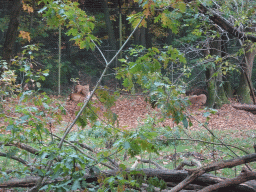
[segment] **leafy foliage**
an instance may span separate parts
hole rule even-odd
[[[73,36],[72,40],[74,40],[77,45],[81,48],[83,49],[84,48],[88,49],[90,48],[94,48],[94,44],[90,41],[92,40],[96,40],[96,39],[91,33],[94,28],[94,17],[89,16],[83,11],[78,7],[80,5],[76,2],[71,1],[67,0],[63,1],[46,0],[42,0],[41,2],[42,4],[43,2],[44,6],[39,12],[40,13],[44,13],[43,16],[47,19],[47,23],[52,27],[58,27],[65,24],[65,25],[68,29],[69,30],[65,33],[70,36],[72,35]]]
[[[164,117],[173,118],[177,123],[182,122],[187,126],[186,116],[184,116],[182,112],[188,104],[186,102],[181,96],[181,94],[184,94],[184,90],[180,87],[176,85],[172,84],[168,77],[162,74],[162,70],[166,70],[168,67],[170,62],[176,63],[180,62],[185,64],[186,60],[182,54],[176,49],[171,46],[165,47],[166,51],[161,52],[156,48],[151,48],[147,51],[141,46],[136,49],[131,49],[129,53],[131,57],[137,58],[138,54],[142,54],[142,56],[138,57],[135,62],[128,61],[124,59],[119,60],[124,63],[122,68],[118,68],[117,78],[123,78],[123,85],[129,90],[135,91],[135,83],[141,86],[142,90],[148,94],[150,98],[150,102],[155,102],[158,107],[162,112]]]

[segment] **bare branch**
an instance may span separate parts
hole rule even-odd
[[[66,143],[67,143],[81,153],[87,157],[95,161],[96,163],[97,161],[97,159],[96,159],[91,156],[87,154],[79,148],[70,142],[66,140],[63,141]],[[101,164],[111,169],[115,169],[115,168],[111,166],[101,162],[100,164]],[[60,140],[62,139],[58,136],[54,134],[52,134],[52,135]]]
[[[218,143],[207,141],[197,139],[183,138],[168,138],[164,139],[156,139],[160,141],[173,140],[186,140],[195,142],[199,142],[211,144],[225,146],[221,143]],[[230,147],[232,147],[242,151],[247,154],[251,154],[249,152],[241,148],[234,145],[228,144],[224,144]]]
[[[202,166],[200,162],[194,159],[195,160],[188,161],[186,160],[181,162],[181,164],[174,170],[182,170],[185,165],[190,166],[194,166],[201,167]]]
[[[7,157],[7,158],[12,159],[21,163],[28,167],[29,167],[28,164],[29,163],[21,158],[15,156],[11,156],[6,153],[4,153],[0,152],[0,156]]]
[[[240,175],[234,178],[225,180],[225,181],[212,185],[208,186],[198,192],[207,192],[214,191],[220,188],[227,187],[232,186],[230,185],[235,185],[243,183],[250,180],[255,180],[256,178],[256,172],[254,172],[243,169]],[[252,190],[254,191],[253,188]]]
[[[0,142],[0,145],[9,146],[14,146],[21,149],[25,150],[30,153],[36,155],[38,155],[40,151],[36,149],[31,147],[31,146],[21,143],[17,142],[13,143],[8,143]]]
[[[33,187],[36,183],[37,180],[41,178],[39,177],[25,177],[27,178],[17,179],[11,179],[7,181],[3,182],[0,183],[0,188],[6,188],[23,187]],[[65,179],[57,179],[50,181],[51,180],[47,180],[44,184],[44,185],[47,184],[60,182],[64,180]]]
[[[199,176],[200,176],[205,173],[208,172],[225,168],[231,168],[235,166],[251,162],[256,161],[256,153],[255,153],[233,159],[224,161],[216,162],[201,168],[194,170],[192,170],[188,171],[193,173],[192,174],[172,189],[171,192],[175,192],[180,190],[182,189],[193,181]]]

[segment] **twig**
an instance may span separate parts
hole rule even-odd
[[[164,139],[156,139],[160,141],[171,140],[185,140],[197,142],[207,143],[210,144],[219,145],[223,146],[223,145],[222,143],[218,143],[207,141],[197,139],[183,138],[168,138]],[[234,145],[228,144],[226,144],[227,146],[235,148],[242,151],[247,154],[251,154],[245,150]]]
[[[31,167],[27,164],[29,163],[21,158],[14,156],[9,155],[6,153],[4,153],[0,152],[0,156],[6,157],[10,159],[12,159],[21,163],[28,167]]]
[[[64,140],[64,142],[69,144],[70,145],[78,151],[87,157],[97,162],[97,159],[96,159],[91,156],[87,154],[79,148],[70,142],[66,140]],[[101,164],[111,169],[115,169],[115,168],[106,164],[101,162],[100,164]],[[60,140],[61,140],[61,137],[58,136],[54,134],[52,134],[52,135]]]

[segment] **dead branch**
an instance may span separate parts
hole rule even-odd
[[[203,127],[215,138],[219,141],[221,141],[219,142],[223,144],[223,146],[224,146],[230,151],[237,157],[239,157],[230,147],[219,138],[204,124],[203,123]],[[200,121],[193,116],[191,115],[189,115],[190,117],[194,119],[198,122],[201,123]],[[250,170],[250,167],[246,164],[245,164],[249,170]]]
[[[66,140],[63,141],[66,143],[67,143],[81,153],[87,157],[95,161],[97,161],[95,158],[88,154],[87,154],[79,148],[70,142]],[[115,168],[102,162],[99,164],[101,164],[111,169],[115,169]],[[58,136],[54,134],[52,134],[53,136],[60,140],[62,139]]]
[[[256,178],[256,172],[245,170],[247,169],[242,169],[241,174],[238,176],[232,179],[227,179],[224,181],[217,184],[212,185],[204,188],[198,192],[208,192],[216,190],[220,188],[227,187],[232,186],[230,185],[235,185],[243,183],[250,180],[255,180]]]
[[[15,156],[11,156],[5,153],[0,152],[0,156],[12,159],[19,162],[28,167],[29,167],[28,162],[24,160],[21,158]]]
[[[92,152],[96,153],[91,147],[83,143],[79,143],[78,141],[70,141],[71,143],[75,143],[79,145],[79,146]]]
[[[167,139],[158,138],[157,140],[161,141],[172,140],[185,140],[197,142],[207,143],[210,144],[219,145],[223,146],[223,145],[222,143],[218,143],[207,141],[197,139],[183,138],[165,138]],[[249,152],[241,148],[234,145],[228,144],[224,144],[227,146],[232,147],[244,152],[246,154],[250,154]]]
[[[14,146],[20,149],[22,149],[30,153],[35,155],[39,155],[40,151],[28,145],[18,142],[8,143],[0,142],[0,145],[9,146]],[[56,157],[55,159],[56,161],[60,161],[63,159],[60,157]],[[47,154],[45,158],[48,158],[48,156]]]
[[[14,178],[16,179],[9,179],[8,181],[2,182],[0,184],[0,188],[6,188],[23,187],[33,187],[36,183],[36,181],[41,177],[25,177],[27,178],[18,179]],[[47,180],[44,184],[44,185],[47,184],[60,182],[64,180],[65,179],[57,179],[53,180]]]
[[[39,154],[39,150],[36,149],[31,147],[31,146],[24,144],[19,142],[9,143],[0,142],[0,145],[9,146],[14,146],[21,149],[25,150],[30,153],[36,155],[38,155]]]
[[[247,163],[252,162],[256,160],[256,153],[255,153],[240,157],[233,159],[224,161],[216,162],[213,163],[204,167],[199,168],[195,170],[189,170],[190,174],[191,172],[192,174],[184,180],[171,190],[171,192],[175,192],[180,190],[184,188],[187,185],[192,182],[199,176],[200,176],[205,173],[208,172],[225,168],[231,168],[235,166]]]
[[[254,114],[256,114],[256,105],[244,104],[235,104],[231,106],[234,108],[240,110],[244,110],[248,112],[250,112]]]
[[[188,161],[186,160],[182,162],[181,163],[175,170],[182,170],[184,166],[187,166],[185,165],[190,166],[194,166],[201,167],[202,166],[200,162],[194,159],[195,160]]]
[[[149,163],[154,165],[159,169],[165,169],[167,168],[163,167],[157,163],[155,162],[154,161],[141,159],[141,157],[140,156],[136,156],[137,160],[135,162],[131,167],[131,169],[135,169],[140,162],[145,163]]]
[[[195,184],[191,184],[187,185],[184,189],[189,190],[198,190],[203,189],[203,186]],[[166,182],[167,186],[175,187],[178,183],[170,182]]]
[[[140,161],[144,163],[149,163],[154,165],[159,169],[166,169],[166,168],[153,161],[149,160],[147,160],[141,159]]]
[[[176,184],[183,180],[189,175],[187,171],[181,170],[154,169],[138,169],[135,171],[141,171],[141,175],[143,176],[150,177],[157,177],[165,181],[168,187],[172,187],[178,185]],[[219,177],[209,174],[203,174],[195,179],[193,183],[194,184],[188,184],[182,191],[190,190],[195,191],[199,189],[201,189],[205,186],[217,184],[223,182],[230,179],[228,179]],[[36,185],[36,181],[41,177],[27,177],[29,178],[15,179],[11,179],[7,181],[0,183],[0,188],[24,187],[32,187]],[[84,175],[84,180],[88,182],[88,184],[91,182],[97,182],[97,178],[102,174],[106,176],[115,176],[118,174],[120,174],[120,170],[115,169],[117,170],[113,170],[103,171],[101,173],[97,173],[94,175]],[[251,184],[245,185],[245,183],[241,184],[243,185],[238,185],[236,184],[232,187],[233,191],[248,191],[248,189],[252,189]],[[63,178],[59,178],[54,180],[46,179],[46,181],[42,184],[55,183],[60,182],[64,180]],[[128,173],[132,170],[126,170]],[[254,179],[255,175],[253,175]],[[67,180],[67,178],[64,179]]]

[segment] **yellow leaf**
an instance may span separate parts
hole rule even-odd
[[[34,12],[34,11],[33,7],[29,6],[29,5],[24,3],[24,1],[22,1],[23,5],[23,10],[26,11],[26,9],[28,13],[30,13]]]
[[[147,24],[144,18],[141,23],[141,24],[143,27],[147,27]]]
[[[21,31],[20,32],[19,37],[24,38],[22,39],[26,39],[30,42],[31,39],[30,34],[29,32]]]

